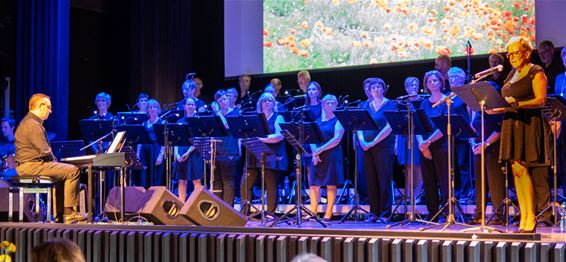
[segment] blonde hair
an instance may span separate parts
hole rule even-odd
[[[50,97],[44,94],[40,93],[36,93],[31,96],[28,107],[30,111],[33,110],[37,109],[42,102],[46,99],[50,100]]]
[[[311,80],[311,78],[310,73],[308,71],[304,70],[299,72],[298,71],[297,78],[298,78],[302,76],[306,78],[308,82],[309,81]]]
[[[506,46],[506,49],[508,49],[510,45],[516,44],[518,43],[523,51],[527,51],[531,52],[533,50],[533,46],[530,40],[527,38],[523,36],[515,36],[510,39]]]
[[[259,97],[256,107],[258,113],[262,113],[263,111],[262,102],[266,100],[270,100],[273,101],[274,107],[273,111],[276,112],[277,110],[276,102],[275,98],[271,93],[265,92]]]

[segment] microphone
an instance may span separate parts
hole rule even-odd
[[[133,112],[132,108],[130,107],[128,103],[126,103],[126,105],[129,111],[132,112]]]
[[[432,108],[434,108],[444,103],[449,99],[451,100],[453,98],[457,96],[456,94],[452,92],[451,94],[443,99],[442,99],[434,104],[433,103]]]
[[[292,97],[294,98],[305,98],[306,96],[306,94],[299,94],[301,95],[296,95]]]
[[[474,77],[477,79],[485,77],[490,75],[494,73],[503,71],[503,65],[500,65],[493,67],[475,74]]]

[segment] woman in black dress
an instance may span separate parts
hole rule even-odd
[[[273,214],[276,210],[278,195],[278,188],[277,184],[278,178],[281,172],[287,170],[288,165],[284,141],[279,124],[284,122],[283,116],[278,114],[275,109],[276,99],[271,93],[263,93],[260,97],[257,103],[257,112],[265,115],[269,126],[269,134],[266,138],[260,137],[259,139],[269,147],[274,154],[267,155],[265,158],[265,183],[267,194],[267,212]],[[242,198],[247,198],[251,203],[253,185],[261,174],[261,162],[250,153],[250,160],[248,180],[246,184],[246,175],[242,176],[241,185]],[[244,210],[245,215],[248,211]]]
[[[147,188],[151,186],[161,186],[165,185],[165,181],[163,173],[163,165],[162,165],[164,154],[164,147],[158,144],[156,135],[153,130],[153,124],[164,124],[164,121],[158,116],[161,111],[159,102],[153,99],[150,99],[147,104],[147,112],[150,118],[142,124],[148,131],[151,142],[151,144],[138,145],[138,156],[145,168],[141,173],[140,181],[142,186]]]
[[[435,128],[430,134],[417,136],[418,147],[421,153],[421,165],[427,203],[427,209],[429,213],[428,220],[436,220],[439,216],[435,216],[439,210],[439,205],[447,202],[449,186],[448,181],[447,154],[448,156],[447,143],[447,139],[439,129]],[[422,102],[421,107],[429,117],[443,115],[447,114],[447,107],[445,103],[433,108],[432,105],[444,99],[446,97],[442,92],[444,83],[441,73],[435,70],[425,73],[423,82],[426,89],[430,92],[431,96]],[[440,192],[440,200],[439,197],[439,190]]]
[[[379,78],[372,78],[369,83],[372,100],[366,104],[365,108],[377,124],[378,130],[357,131],[358,140],[363,151],[363,162],[365,173],[366,185],[372,189],[368,191],[368,197],[371,213],[379,216],[386,215],[391,204],[391,188],[393,161],[393,148],[395,140],[395,136],[391,135],[392,129],[384,115],[384,111],[395,110],[395,103],[384,96],[387,90],[387,86],[383,80]]]
[[[344,128],[337,119],[333,111],[336,109],[338,102],[335,96],[327,94],[321,102],[322,106],[322,113],[320,118],[316,121],[322,131],[325,141],[317,145],[311,144],[313,168],[313,172],[309,176],[311,211],[316,214],[318,209],[318,204],[320,197],[320,186],[326,186],[327,190],[327,206],[323,221],[327,222],[331,221],[334,204],[336,199],[337,185],[341,184],[343,179],[343,163],[344,161],[342,148],[340,143],[344,134]]]
[[[527,233],[533,233],[536,227],[535,204],[535,192],[533,184],[537,185],[539,180],[543,180],[550,164],[550,128],[543,118],[541,109],[545,102],[547,87],[547,80],[542,68],[529,62],[532,46],[529,40],[524,37],[513,37],[507,45],[507,56],[513,69],[508,76],[502,89],[502,95],[512,107],[503,109],[492,110],[490,113],[504,112],[501,134],[499,161],[507,161],[511,163],[519,205],[521,218],[518,232]]]
[[[202,156],[198,150],[193,146],[177,146],[173,148],[176,161],[176,166],[175,173],[178,180],[178,196],[183,202],[186,200],[187,192],[187,183],[189,179],[192,181],[194,189],[203,187],[201,180],[204,175],[204,161]],[[196,117],[197,101],[191,97],[187,97],[185,100],[184,113],[185,111],[185,117]],[[186,125],[187,123],[186,118],[182,118],[176,123]]]

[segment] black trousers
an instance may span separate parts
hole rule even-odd
[[[439,211],[440,204],[445,204],[448,200],[448,189],[449,191],[447,159],[448,152],[447,147],[432,144],[429,148],[432,154],[432,159],[430,160],[426,158],[421,154],[421,165],[424,183],[425,195],[427,204],[427,208],[430,218]],[[440,193],[440,199],[439,196],[439,191]]]
[[[472,185],[472,178],[470,170],[470,157],[471,151],[469,141],[465,140],[455,139],[455,148],[454,167],[455,191],[458,196],[462,193],[466,194],[468,189],[471,189]]]
[[[265,169],[265,187],[267,194],[267,212],[274,214],[276,210],[277,205],[278,193],[278,181],[279,171],[274,170],[270,169]],[[247,182],[246,179],[246,175],[243,175],[240,182],[240,186],[241,198],[242,200],[246,199],[251,203],[253,196],[252,189],[257,180],[259,183],[261,188],[261,169],[249,169],[248,171]],[[245,214],[249,213],[249,206],[245,206],[243,210],[244,215]]]
[[[234,198],[236,186],[236,183],[239,171],[238,166],[240,158],[239,156],[220,156],[216,158],[216,168],[214,174],[213,191],[216,195],[224,200],[228,204],[232,206],[234,205]]]
[[[505,194],[505,178],[501,171],[499,163],[499,142],[490,146],[485,152],[485,199],[487,204],[487,191],[491,196],[493,211],[501,205]],[[476,200],[476,205],[475,214],[478,218],[481,213],[481,155],[474,155],[473,159],[475,180]],[[501,217],[503,209],[497,214]]]
[[[370,207],[370,212],[380,217],[384,213],[390,210],[392,199],[391,187],[393,163],[394,159],[393,148],[382,148],[375,146],[363,152],[363,162],[365,174],[366,184],[368,188],[368,199]]]

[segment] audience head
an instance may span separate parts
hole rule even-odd
[[[563,64],[566,68],[566,47],[564,47],[561,51],[560,55],[562,59],[563,63]]]
[[[448,72],[448,78],[450,86],[451,87],[461,86],[465,84],[466,76],[466,74],[464,70],[458,67],[452,67]]]
[[[270,109],[273,111],[277,111],[275,106],[276,102],[275,97],[272,93],[268,92],[264,92],[260,97],[258,100],[257,105],[257,113],[262,113],[266,111],[264,110]]]
[[[291,261],[292,262],[326,262],[326,260],[320,257],[315,254],[309,253],[306,253],[295,256]]]
[[[505,63],[505,59],[502,54],[496,53],[491,53],[488,59],[489,65],[491,67],[495,67],[498,65],[504,65]]]
[[[43,120],[46,120],[49,116],[52,111],[52,106],[51,102],[50,97],[44,94],[40,93],[35,93],[37,94],[33,94],[29,101],[29,111],[38,117]]]
[[[436,70],[432,70],[427,72],[426,72],[424,76],[423,83],[424,87],[432,94],[439,93],[443,90],[444,86],[444,84],[442,76],[440,72]]]
[[[408,95],[414,95],[418,94],[418,91],[420,83],[418,78],[416,77],[411,76],[406,78],[404,83],[405,91],[406,91]]]
[[[307,93],[307,89],[309,84],[311,81],[311,77],[309,72],[307,71],[299,71],[297,75],[297,82],[301,90],[305,93]]]
[[[52,240],[44,242],[41,244],[36,246],[32,249],[31,260],[33,262],[45,262],[49,261],[68,262],[84,262],[85,258],[80,248],[73,242],[69,240],[65,239],[59,239],[57,240]]]

